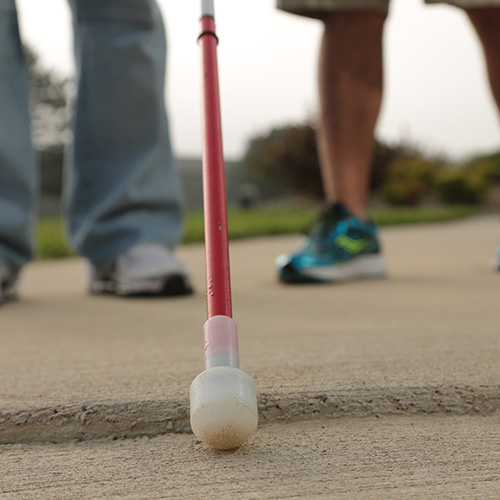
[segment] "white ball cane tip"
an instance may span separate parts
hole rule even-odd
[[[255,431],[258,419],[256,390],[255,385],[251,377],[240,369],[232,367],[215,367],[200,374],[192,383],[190,392],[191,412],[191,426],[196,437],[213,448],[224,450],[237,448],[249,439]]]

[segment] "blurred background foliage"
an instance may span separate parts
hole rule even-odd
[[[236,161],[226,161],[229,198],[233,204],[229,208],[229,221],[231,238],[299,232],[314,215],[324,200],[316,141],[315,120],[309,118],[302,122],[273,127],[249,139],[244,157]],[[425,148],[407,141],[392,143],[377,140],[370,181],[371,215],[380,225],[451,220],[469,215],[485,209],[495,190],[500,194],[500,152],[472,156],[460,162],[450,161],[445,155],[429,154]],[[70,122],[75,85],[73,81],[45,68],[34,50],[26,46],[25,51],[31,88],[32,133],[40,171],[40,192],[39,211],[41,219],[37,227],[38,256],[42,258],[58,258],[73,254],[66,241],[64,227],[59,213],[64,173],[64,150],[72,140]],[[199,158],[179,159],[184,182],[198,198],[189,206],[184,242],[201,242],[203,238],[203,214],[201,210],[201,163]]]
[[[70,102],[74,85],[72,80],[62,77],[54,71],[46,69],[41,62],[39,56],[33,48],[25,45],[24,50],[30,86],[30,102],[32,122],[32,139],[37,155],[40,174],[41,193],[46,197],[53,198],[60,197],[62,185],[64,149],[71,140],[70,117]]]
[[[500,152],[476,155],[459,162],[453,162],[441,154],[433,154],[426,152],[424,148],[406,141],[392,144],[381,141],[376,141],[370,184],[371,198],[393,206],[414,206],[431,203],[469,204],[480,205],[485,202],[493,188],[500,185]],[[268,183],[267,189],[278,186],[299,197],[303,197],[313,201],[320,201],[323,197],[320,169],[315,137],[315,128],[312,120],[308,122],[272,128],[269,132],[256,136],[249,141],[247,150],[243,161],[262,183]]]
[[[475,155],[458,162],[452,161],[443,154],[429,153],[421,146],[408,141],[393,143],[376,141],[370,184],[370,190],[372,203],[398,207],[434,204],[470,204],[481,206],[491,199],[493,193],[498,194],[500,183],[500,152]],[[249,139],[244,157],[238,162],[245,189],[253,186],[252,197],[249,207],[278,200],[293,202],[320,203],[323,199],[323,193],[316,140],[315,119],[307,118],[303,122],[273,127]],[[74,92],[74,82],[44,67],[34,49],[25,46],[25,51],[31,88],[31,100],[33,139],[39,162],[41,185],[41,200],[59,200],[61,196],[65,147],[71,142],[70,118]]]

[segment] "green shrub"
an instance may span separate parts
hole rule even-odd
[[[317,147],[316,126],[312,119],[305,122],[275,127],[268,131],[255,136],[249,141],[243,162],[247,165],[258,181],[261,194],[267,195],[292,193],[317,201],[325,199]],[[425,157],[420,146],[404,141],[394,144],[389,144],[376,140],[370,173],[369,186],[371,192],[377,192],[385,182],[390,166],[396,161],[404,161]]]
[[[387,179],[392,164],[397,161],[403,161],[416,158],[422,158],[426,155],[420,145],[404,140],[397,143],[388,144],[377,140],[375,146],[372,164],[370,180],[370,188],[371,192],[378,191]]]
[[[442,168],[439,163],[426,159],[418,155],[414,155],[410,157],[398,159],[393,162],[388,169],[385,181],[381,187],[381,194],[384,200],[391,204],[402,205],[415,205],[419,204],[435,185],[438,174]]]
[[[480,204],[485,198],[488,192],[489,186],[489,181],[487,173],[478,169],[474,169],[465,167],[460,167],[441,172],[437,182],[437,189],[443,201],[447,203],[456,204]]]
[[[393,180],[386,181],[383,186],[381,192],[383,199],[387,202],[393,205],[407,205],[411,206],[418,205],[427,191],[427,187],[421,180],[408,178],[406,179]]]
[[[498,183],[500,180],[500,164],[496,163],[488,158],[479,158],[466,164],[464,168],[471,172],[473,172],[483,176],[488,183]]]
[[[318,200],[323,198],[323,189],[316,143],[315,128],[311,123],[290,125],[273,129],[267,133],[253,138],[249,143],[245,156],[244,161],[257,176],[262,179],[264,184],[276,182],[283,187],[287,187],[290,192],[299,194],[309,198]]]
[[[485,174],[490,182],[498,184],[500,183],[500,152],[485,155],[481,155],[470,158],[465,164],[467,168],[475,171],[479,171]]]

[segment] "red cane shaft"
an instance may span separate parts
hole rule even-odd
[[[232,317],[231,291],[228,240],[225,170],[222,142],[222,133],[216,48],[217,44],[214,19],[210,17],[202,17],[201,22],[202,32],[200,36],[200,42],[202,54],[203,86],[203,184],[207,294],[207,306],[208,318],[220,315]]]

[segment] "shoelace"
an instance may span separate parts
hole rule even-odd
[[[310,237],[323,237],[331,231],[331,229],[344,219],[348,218],[348,214],[347,209],[340,204],[336,203],[328,206],[320,213],[320,215],[307,225],[303,232]]]
[[[339,224],[349,218],[349,214],[347,210],[343,205],[338,203],[327,206],[317,218],[310,223],[306,229],[305,233],[308,237],[306,248],[320,248],[323,244],[325,239],[336,227],[339,228]]]

